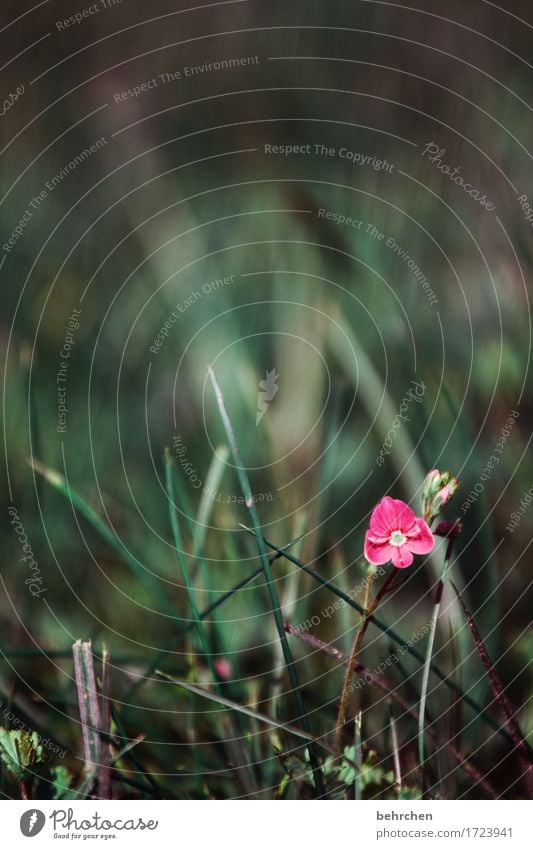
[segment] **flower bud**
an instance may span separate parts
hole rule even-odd
[[[441,485],[441,473],[436,469],[434,469],[426,476],[423,489],[423,502],[424,504],[432,499],[434,495],[436,495]]]
[[[426,477],[423,490],[423,511],[426,521],[430,522],[439,515],[451,499],[459,487],[460,484],[458,479],[454,477],[450,471],[441,473],[437,470],[433,470]]]
[[[459,521],[450,522],[446,521],[440,523],[433,532],[437,536],[448,538],[457,538],[462,531],[463,527],[462,523]]]

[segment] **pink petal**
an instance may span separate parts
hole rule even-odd
[[[389,542],[382,542],[374,538],[370,531],[367,531],[365,537],[364,554],[368,562],[374,565],[382,565],[388,563],[392,558],[394,548],[387,543]]]
[[[402,546],[390,547],[393,549],[392,560],[393,565],[398,568],[405,568],[411,565],[414,558],[412,553],[408,550],[407,545]]]
[[[370,528],[374,536],[384,537],[388,538],[393,531],[397,530],[401,530],[405,533],[407,530],[411,529],[415,522],[415,514],[407,504],[401,500],[385,496],[375,508],[371,515],[370,524]]]
[[[435,542],[433,535],[426,521],[422,518],[416,518],[416,529],[410,530],[405,546],[410,551],[416,554],[427,554],[434,548]]]

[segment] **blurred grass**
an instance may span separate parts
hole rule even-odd
[[[486,250],[495,285],[462,225],[442,207],[457,200],[409,145],[363,127],[377,127],[419,144],[441,137],[449,159],[490,190],[527,275],[532,252],[513,198],[464,138],[444,139],[442,124],[460,127],[477,144],[497,133],[496,162],[507,170],[517,150],[510,138],[474,109],[421,82],[369,66],[271,62],[252,79],[242,73],[196,81],[195,97],[266,86],[288,90],[239,95],[171,111],[159,121],[146,121],[56,189],[2,269],[4,305],[0,336],[6,367],[4,419],[10,491],[47,582],[46,604],[36,606],[20,579],[18,541],[9,526],[3,533],[0,698],[15,693],[17,710],[67,745],[72,763],[80,756],[69,645],[77,637],[111,645],[116,706],[127,735],[148,737],[135,754],[171,797],[208,795],[198,773],[209,774],[209,793],[226,798],[239,792],[216,721],[195,696],[147,681],[132,704],[122,704],[142,673],[166,649],[165,673],[206,683],[208,668],[180,635],[193,616],[176,569],[165,496],[163,452],[179,432],[198,477],[224,497],[208,503],[182,474],[177,500],[200,611],[259,566],[253,542],[237,530],[245,508],[224,498],[238,494],[232,468],[215,466],[214,449],[225,441],[206,382],[208,363],[215,363],[255,493],[274,494],[257,505],[266,536],[282,546],[295,538],[303,511],[308,528],[299,556],[348,592],[357,581],[367,514],[384,492],[414,500],[429,467],[452,468],[463,484],[450,518],[478,480],[529,377],[529,321],[521,276],[503,235],[469,209],[466,223]],[[529,518],[493,553],[531,480],[526,450],[530,442],[531,393],[525,392],[511,437],[486,490],[467,513],[455,570],[493,658],[503,657],[500,671],[527,732],[533,730],[532,712],[527,709],[530,606],[527,599]],[[224,603],[204,624],[214,658],[230,660],[229,697],[266,711],[274,690],[280,721],[290,719],[286,680],[280,676],[275,631],[260,578]],[[398,66],[464,91],[493,113],[525,144],[530,121],[514,98],[467,69],[395,42],[389,49],[364,34],[295,30],[273,45],[272,32],[256,34],[253,48],[262,54],[346,55]],[[179,63],[218,58],[217,48],[207,44],[139,66],[129,62],[108,82],[80,89],[77,102],[64,101],[5,152],[0,182],[2,196],[31,159],[72,124],[119,90]],[[33,194],[77,152],[102,135],[167,105],[168,89],[122,111],[106,109],[49,147],[10,192],[0,214],[3,232],[10,233]],[[394,160],[397,168],[426,179],[436,195],[399,177],[392,189],[381,174],[321,159],[285,164],[260,156],[263,142],[344,144]],[[126,47],[121,41],[88,51],[43,79],[0,126],[3,144],[68,84],[80,82]],[[422,39],[425,21],[414,14],[409,24],[374,4],[328,8],[314,1],[305,12],[318,25],[364,27]],[[321,735],[332,730],[342,671],[296,647],[297,665]],[[387,620],[410,634],[429,620],[436,568],[415,571],[401,593],[386,603]],[[406,265],[368,233],[317,221],[320,206],[362,218],[396,240],[416,261],[439,296],[438,313],[430,307]],[[275,566],[276,591],[293,606],[295,623],[318,617],[331,601],[328,592],[282,561]],[[453,622],[456,660],[443,630],[438,661],[478,702],[491,698],[464,628]],[[87,286],[68,381],[68,432],[62,441],[56,432],[56,375],[66,319]],[[109,530],[107,542],[52,489],[33,479],[24,459],[31,454],[53,469],[64,470],[63,451],[69,482]],[[212,31],[281,21],[302,22],[299,13],[275,2],[270,9],[213,11]],[[246,743],[258,763],[252,770],[259,787],[282,779],[270,734],[250,724]],[[412,378],[428,385],[422,404],[413,405],[383,469],[375,458]],[[172,309],[209,281],[233,274],[236,281],[204,296],[178,320],[156,357],[148,350]],[[280,373],[279,392],[258,432],[254,427],[258,381],[275,365]],[[347,650],[356,616],[346,609],[318,627],[321,638]],[[491,54],[491,72],[501,82],[527,98],[527,74]],[[492,740],[479,755],[486,769],[503,759],[496,775],[503,793],[516,777],[502,749]],[[419,112],[340,94],[320,96],[309,87],[369,91],[436,116],[428,125]],[[497,27],[502,41],[523,50],[522,34],[485,11],[477,26]],[[483,48],[445,29],[458,54],[484,65]],[[23,34],[16,30],[11,49],[28,42],[43,22],[29,17]],[[475,748],[485,740],[482,726],[461,726],[463,741]],[[452,713],[441,688],[428,697],[434,715]],[[365,649],[368,666],[383,659],[383,641],[373,639]],[[366,710],[366,735],[373,739],[383,726],[377,711]],[[332,318],[350,334],[356,357],[344,345],[341,358],[331,352],[344,343]],[[33,53],[25,58],[25,76],[40,73],[42,56]],[[249,53],[251,36],[236,36],[230,50]],[[85,34],[73,30],[70,49],[85,45],[91,22]],[[64,215],[66,220],[31,267],[52,229]],[[7,70],[6,90],[13,90],[20,68]],[[133,51],[155,43],[130,34]],[[527,171],[516,163],[515,183],[526,186]],[[187,36],[198,26],[182,18]],[[238,119],[251,123],[215,130]],[[254,147],[260,152],[218,156]],[[187,101],[191,88],[172,96]]]

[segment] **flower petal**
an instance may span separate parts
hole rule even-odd
[[[375,539],[369,530],[367,531],[365,537],[364,555],[368,562],[374,565],[382,565],[387,563],[391,560],[394,549],[388,543],[388,541],[383,542]]]
[[[427,554],[434,548],[435,540],[429,526],[423,518],[416,518],[416,528],[407,534],[408,538],[405,545],[409,550],[415,554]]]
[[[414,558],[412,553],[408,550],[407,545],[396,547],[390,547],[393,549],[392,560],[393,565],[398,568],[405,568],[411,565]]]
[[[403,501],[385,496],[375,508],[371,515],[370,524],[370,528],[374,536],[384,537],[388,538],[393,531],[400,530],[405,533],[412,528],[415,523],[415,515],[411,508]]]

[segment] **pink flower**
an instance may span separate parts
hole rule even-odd
[[[390,561],[398,568],[405,568],[412,564],[414,554],[427,554],[434,548],[434,538],[426,521],[422,518],[417,518],[411,508],[403,501],[385,496],[373,510],[370,520],[370,529],[366,532],[364,553],[367,560],[373,565],[381,565]]]

